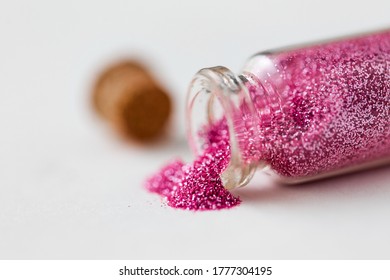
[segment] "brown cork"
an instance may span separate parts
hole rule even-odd
[[[140,141],[148,141],[158,138],[163,132],[170,115],[172,105],[168,94],[161,87],[147,70],[146,68],[137,62],[128,60],[118,63],[107,68],[97,79],[93,92],[93,103],[97,112],[106,119],[122,134],[129,138]]]

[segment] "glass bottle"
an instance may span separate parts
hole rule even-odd
[[[203,143],[201,130],[223,119],[227,122],[229,134],[231,155],[230,163],[221,176],[224,186],[229,189],[247,184],[257,169],[262,169],[285,183],[299,183],[385,164],[390,162],[390,30],[293,48],[258,53],[249,59],[238,76],[223,66],[201,69],[193,79],[187,98],[188,139],[195,154],[200,154]]]

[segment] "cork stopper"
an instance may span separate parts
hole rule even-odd
[[[135,61],[128,60],[113,65],[107,68],[98,78],[95,85],[92,96],[94,108],[103,117],[120,133],[126,137],[135,140],[143,142],[153,140],[157,138],[163,133],[171,112],[171,101],[168,94],[160,86],[145,67]]]

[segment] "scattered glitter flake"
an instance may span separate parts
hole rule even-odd
[[[190,165],[185,165],[182,161],[178,160],[174,161],[163,168],[155,175],[146,181],[146,188],[151,191],[161,195],[166,198],[169,206],[176,208],[180,208],[190,210],[212,210],[230,208],[239,204],[241,199],[234,196],[223,187],[220,177],[221,172],[225,169],[229,161],[230,157],[227,129],[225,122],[223,121],[213,126],[209,127],[205,133],[207,137],[207,141],[203,153]]]
[[[176,160],[170,163],[169,163],[164,167],[156,174],[147,180],[145,186],[150,191],[158,194],[165,197],[171,197],[172,193],[179,185],[184,178],[185,164],[180,160]]]

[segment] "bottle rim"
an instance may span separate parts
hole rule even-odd
[[[229,132],[229,140],[231,156],[230,161],[228,165],[221,175],[222,183],[226,189],[231,189],[243,186],[247,184],[253,176],[257,164],[243,160],[243,152],[240,148],[236,130],[233,122],[234,114],[244,102],[250,110],[254,110],[247,88],[243,84],[242,80],[226,67],[219,66],[215,67],[201,69],[195,76],[191,82],[187,96],[187,117],[187,137],[193,153],[197,156],[202,152],[202,140],[198,131],[206,125],[209,125],[223,117],[226,118]]]

